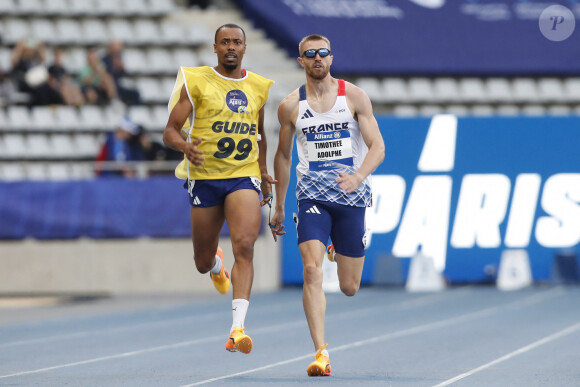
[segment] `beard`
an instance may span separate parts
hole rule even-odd
[[[237,69],[238,67],[238,63],[231,63],[225,62],[227,63],[223,63],[224,68],[229,71],[232,71]]]
[[[323,68],[322,71],[314,71],[314,69],[309,69],[308,72],[308,76],[313,79],[317,80],[321,80],[325,78],[328,74],[329,73],[329,69],[327,68]]]

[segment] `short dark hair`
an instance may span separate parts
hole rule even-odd
[[[217,43],[217,37],[220,30],[224,28],[236,28],[241,30],[243,34],[244,39],[244,43],[246,40],[246,36],[245,32],[241,26],[231,23],[227,23],[217,28],[214,38],[214,43]]]

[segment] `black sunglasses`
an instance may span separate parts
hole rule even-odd
[[[327,48],[321,48],[317,49],[310,49],[306,50],[303,52],[303,56],[310,58],[315,58],[316,54],[318,53],[321,57],[325,57],[331,54],[330,50]]]

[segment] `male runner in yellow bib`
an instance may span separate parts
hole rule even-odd
[[[264,108],[273,81],[241,68],[241,63],[246,47],[245,33],[241,27],[233,24],[226,24],[216,29],[214,51],[217,55],[218,63],[216,67],[181,67],[169,104],[170,115],[163,136],[164,143],[184,153],[184,159],[175,170],[177,177],[186,180],[185,186],[188,190],[191,214],[191,225],[195,265],[201,274],[209,272],[215,288],[224,295],[230,287],[230,275],[224,266],[223,253],[218,245],[220,233],[225,221],[228,223],[235,261],[232,268],[231,279],[233,290],[233,321],[230,336],[226,343],[226,350],[250,353],[253,341],[245,332],[244,322],[248,306],[253,279],[253,252],[260,228],[261,216],[260,206],[270,202],[273,179],[268,175],[266,163],[266,139],[263,126]]]

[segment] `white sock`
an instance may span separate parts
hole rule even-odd
[[[215,274],[219,274],[221,270],[222,266],[222,261],[216,254],[216,262],[214,266],[210,271]]]
[[[325,349],[321,351],[321,352],[324,356],[329,357],[329,354],[327,350]]]
[[[233,323],[230,332],[235,328],[243,328],[246,315],[249,304],[249,301],[244,299],[232,299],[232,307]]]

